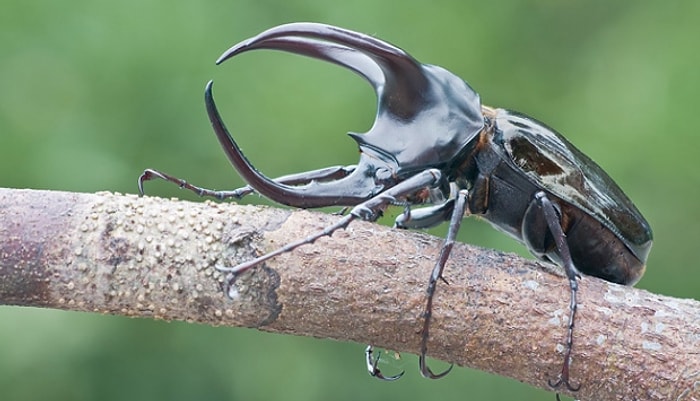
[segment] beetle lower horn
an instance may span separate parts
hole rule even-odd
[[[323,24],[313,23],[295,23],[284,25],[267,30],[252,38],[237,44],[229,49],[217,60],[217,64],[243,52],[259,49],[268,49],[279,50],[307,56],[334,63],[350,69],[367,79],[374,88],[382,106],[382,111],[391,113],[394,117],[403,120],[409,120],[423,108],[425,100],[423,96],[429,83],[422,65],[403,50],[395,46],[367,35]]]
[[[213,82],[209,81],[205,90],[205,102],[208,115],[213,128],[229,160],[249,185],[262,195],[289,206],[304,208],[310,208],[326,206],[333,204],[347,206],[355,205],[371,197],[378,190],[382,190],[368,182],[361,172],[364,169],[358,168],[346,177],[334,181],[319,183],[313,182],[307,185],[293,186],[278,183],[260,173],[245,157],[223,122],[213,99],[212,90]]]

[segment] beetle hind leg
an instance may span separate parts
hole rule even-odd
[[[569,391],[579,391],[580,385],[576,386],[571,384],[570,377],[570,368],[572,356],[574,323],[577,309],[578,273],[574,265],[568,245],[566,241],[566,237],[561,226],[560,217],[551,201],[544,192],[538,192],[535,196],[535,200],[541,208],[549,230],[552,235],[570,285],[570,301],[569,308],[570,312],[567,329],[566,347],[563,365],[559,377],[555,380],[549,380],[548,384],[553,388],[557,388],[564,384]]]

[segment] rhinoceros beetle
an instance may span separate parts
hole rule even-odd
[[[279,203],[300,208],[312,208],[336,205],[353,208],[334,224],[319,232],[237,266],[221,269],[230,273],[231,278],[273,257],[345,228],[355,219],[375,221],[389,205],[404,206],[404,211],[396,220],[396,227],[421,229],[449,221],[448,233],[428,282],[419,361],[421,373],[428,378],[440,378],[450,371],[434,374],[425,362],[434,294],[464,215],[477,215],[524,244],[538,259],[562,266],[570,284],[570,311],[563,367],[556,381],[550,381],[551,387],[565,385],[571,390],[577,389],[569,380],[579,273],[633,286],[642,276],[652,241],[651,227],[625,194],[602,169],[555,131],[542,123],[517,112],[482,105],[478,94],[462,79],[438,66],[422,64],[401,49],[370,36],[332,26],[314,23],[293,23],[272,28],[229,49],[217,60],[217,64],[246,51],[261,49],[280,50],[315,58],[345,67],[360,75],[372,85],[379,100],[375,124],[365,134],[349,133],[359,146],[360,158],[357,165],[332,167],[270,179],[258,171],[245,157],[225,126],[214,103],[211,81],[206,87],[205,104],[212,126],[229,160],[247,182],[247,187],[231,191],[215,191],[197,187],[157,170],[145,170],[139,179],[139,190],[143,194],[143,182],[155,178],[166,179],[201,195],[219,198],[239,198],[254,191]],[[369,374],[384,379],[394,379],[400,376],[385,377],[379,371],[369,346],[366,351]]]

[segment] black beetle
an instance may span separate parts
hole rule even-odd
[[[276,49],[316,58],[346,67],[362,76],[374,87],[378,100],[377,117],[370,131],[364,134],[350,134],[358,143],[361,154],[358,165],[332,167],[270,179],[259,172],[248,162],[222,122],[213,100],[211,82],[207,85],[205,98],[207,111],[215,132],[230,161],[250,186],[232,191],[214,191],[196,187],[172,176],[153,170],[146,170],[139,179],[139,189],[143,194],[143,181],[160,177],[203,195],[220,198],[239,197],[254,191],[282,204],[302,208],[311,208],[336,205],[353,207],[349,213],[321,232],[234,267],[222,269],[231,273],[231,278],[268,259],[346,227],[355,219],[375,221],[389,205],[403,206],[405,211],[396,221],[396,226],[403,228],[426,228],[449,220],[448,234],[429,280],[421,341],[420,370],[425,377],[438,378],[448,373],[434,374],[425,363],[433,296],[463,218],[467,214],[478,215],[525,245],[537,258],[563,266],[570,284],[571,294],[565,359],[558,379],[549,385],[577,390],[569,381],[578,273],[599,277],[610,282],[632,285],[642,276],[652,241],[650,226],[629,199],[604,171],[554,130],[531,118],[512,111],[482,106],[478,94],[463,80],[441,67],[422,64],[397,47],[369,36],[332,26],[314,23],[293,23],[272,28],[227,50],[218,60],[217,64],[243,52],[258,49]],[[381,376],[369,346],[366,352],[369,374],[386,379],[399,378]],[[428,205],[411,211],[411,205]]]

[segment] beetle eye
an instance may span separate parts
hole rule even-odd
[[[391,185],[395,183],[395,179],[394,175],[391,170],[385,167],[381,167],[374,171],[375,184],[384,185]]]

